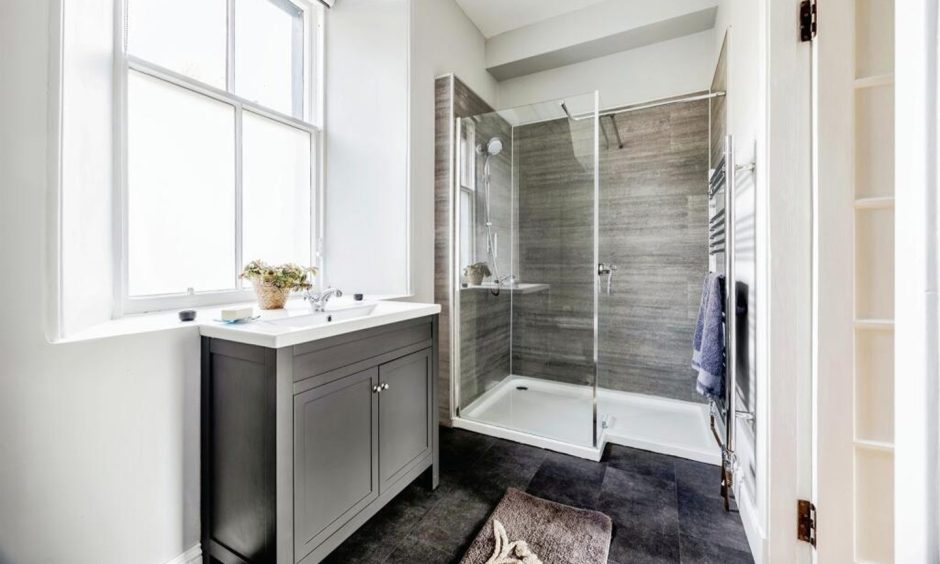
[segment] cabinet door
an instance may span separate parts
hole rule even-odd
[[[382,390],[379,396],[380,460],[381,488],[383,492],[432,452],[431,408],[433,404],[431,396],[432,389],[431,348],[409,355],[379,367],[379,384]]]
[[[378,382],[378,368],[372,368],[296,395],[294,401],[295,561],[299,561],[357,513],[378,497],[378,458],[377,395],[373,390]]]

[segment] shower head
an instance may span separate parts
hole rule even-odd
[[[486,152],[491,156],[496,156],[501,152],[503,148],[503,144],[502,140],[498,137],[493,137],[487,142],[485,146],[481,144],[479,147],[479,152],[482,153]]]

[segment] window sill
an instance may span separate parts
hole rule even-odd
[[[259,310],[256,301],[247,301],[228,304],[189,308],[197,312],[196,320],[188,322],[179,321],[178,310],[133,314],[95,325],[65,337],[51,341],[54,344],[67,344],[136,335],[170,331],[192,329],[198,330],[202,324],[220,318],[222,309],[249,307],[253,307],[257,315]],[[285,307],[289,309],[308,307],[300,296],[294,296],[289,299]],[[371,301],[381,301],[398,300],[408,296],[370,295],[365,298]]]
[[[211,320],[220,318],[222,309],[245,307],[254,307],[257,311],[257,302],[252,301],[183,309],[192,309],[197,312],[196,320],[188,322],[179,321],[178,310],[155,312],[140,314],[133,314],[92,326],[81,331],[53,341],[53,344],[66,344],[150,333],[190,329],[198,329],[201,324]],[[301,297],[295,297],[288,301],[287,307],[296,307],[303,302]]]

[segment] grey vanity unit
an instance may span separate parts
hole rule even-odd
[[[411,482],[424,474],[430,488],[436,488],[438,480],[437,410],[435,402],[437,355],[437,314],[276,349],[203,336],[202,343],[202,545],[207,563],[242,563],[313,564],[320,561]]]

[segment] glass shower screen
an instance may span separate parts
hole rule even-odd
[[[584,95],[457,119],[454,191],[453,330],[457,414],[459,418],[589,449],[595,447],[599,431],[596,412],[597,350],[598,135],[597,94]]]

